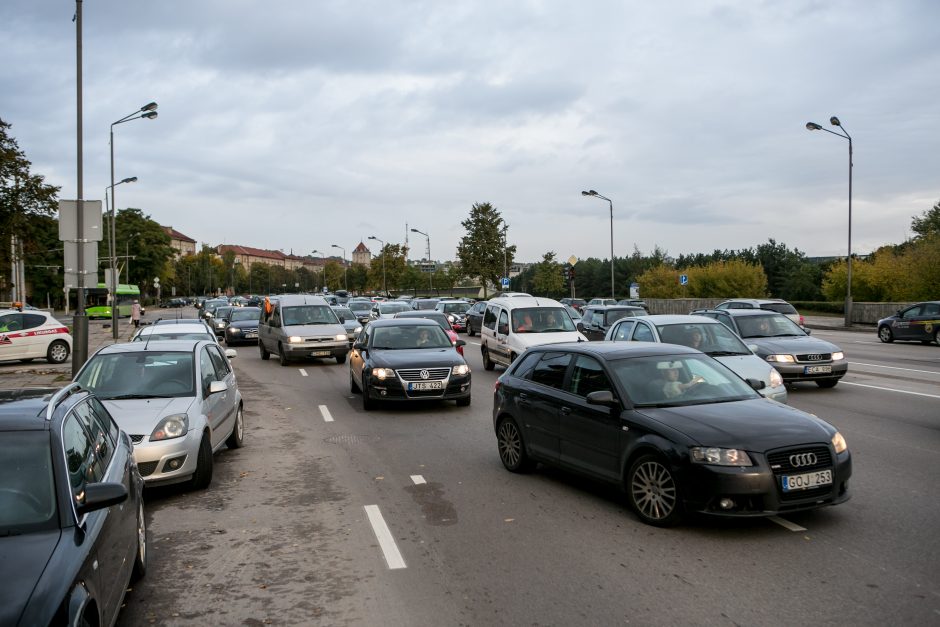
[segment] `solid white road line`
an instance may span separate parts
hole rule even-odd
[[[940,399],[940,395],[937,395],[907,391],[884,387],[841,381],[841,385],[846,385],[862,387],[892,392],[907,394],[931,398]]]
[[[371,524],[375,535],[382,550],[389,569],[402,569],[407,567],[401,555],[389,529],[377,505],[366,505],[364,508]]]
[[[308,377],[308,374],[305,369],[299,369],[300,374],[304,377]]]
[[[426,484],[426,482],[424,478],[420,475],[411,475],[410,477],[415,485]]]
[[[319,405],[319,409],[323,418],[324,422],[333,422],[334,420],[327,406],[325,405]]]
[[[791,531],[795,532],[806,531],[807,529],[803,527],[784,519],[777,516],[772,516],[767,519],[773,522],[778,524]]]
[[[859,362],[847,362],[851,365],[874,367],[888,369],[903,370],[901,371],[909,372],[924,373],[931,374],[940,375],[940,372],[934,371],[929,371],[914,369],[898,367],[894,367],[876,364],[865,363]]]

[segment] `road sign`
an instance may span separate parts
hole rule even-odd
[[[510,285],[510,279],[507,277],[503,277],[501,280],[501,284],[504,289],[509,287]]]
[[[159,284],[160,282],[160,281],[159,277],[155,277],[153,280],[153,281],[155,284]]]
[[[681,274],[679,278],[680,285],[684,285],[683,286],[688,284],[688,276],[684,274]]]
[[[97,242],[102,240],[102,216],[101,201],[86,200],[82,202],[83,210],[83,233],[77,237],[77,231],[78,205],[77,201],[61,200],[59,204],[59,241],[74,241],[78,239]],[[89,259],[87,265],[97,267],[97,259]]]
[[[80,269],[78,266],[78,255],[79,245],[83,250],[83,257],[86,275],[97,275],[98,241],[88,241],[80,244],[73,241],[64,241],[64,269],[66,273],[80,274]]]
[[[569,265],[573,266],[578,262],[578,258],[573,255],[567,259]]]

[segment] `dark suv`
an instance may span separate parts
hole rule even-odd
[[[616,321],[623,318],[647,315],[647,311],[641,307],[631,306],[610,306],[592,305],[584,308],[582,312],[582,318],[577,324],[577,328],[591,341],[600,341],[604,340],[608,330]]]

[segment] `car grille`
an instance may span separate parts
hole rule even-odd
[[[434,381],[447,379],[452,368],[448,368],[408,369],[401,369],[396,371],[400,378],[404,381],[416,382],[421,381]],[[422,377],[421,373],[426,370],[428,374],[427,378]]]
[[[332,336],[328,337],[304,338],[303,341],[305,343],[322,343],[333,342],[338,341]]]
[[[831,361],[831,353],[823,353],[821,354],[808,354],[796,355],[796,360],[799,362],[808,362]]]
[[[155,471],[159,461],[151,461],[149,462],[138,463],[138,470],[141,476],[144,477],[151,475]]]
[[[138,444],[142,442],[144,437],[144,435],[134,434],[136,435],[130,435],[133,444]]]
[[[775,478],[784,475],[798,473],[804,473],[833,467],[831,453],[828,447],[819,446],[807,448],[799,448],[777,451],[768,454],[767,459]],[[831,493],[833,486],[829,485],[810,489],[787,492],[783,492],[779,479],[776,482],[781,501],[800,500],[817,497]],[[817,459],[815,464],[797,467],[792,465],[790,461],[791,456],[801,454],[815,454]]]

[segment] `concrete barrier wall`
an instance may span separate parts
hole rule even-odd
[[[898,310],[905,308],[914,303],[906,302],[883,303],[861,302],[853,302],[852,313],[852,322],[864,324],[876,324],[880,319],[895,315]]]
[[[643,299],[647,303],[650,314],[686,314],[695,309],[713,307],[726,299]],[[913,304],[909,302],[875,303],[871,302],[853,302],[852,322],[859,324],[876,324],[879,320],[893,315],[899,310]]]

